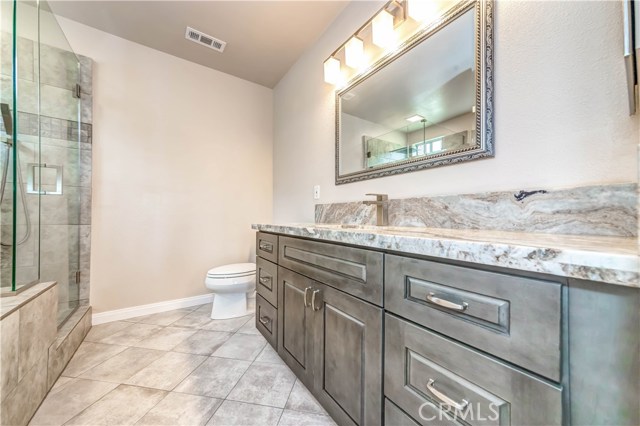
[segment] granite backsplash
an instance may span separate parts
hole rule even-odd
[[[579,235],[590,235],[638,237],[638,200],[637,185],[633,183],[579,187],[568,189],[539,189],[446,196],[425,197],[389,200],[389,226],[459,229],[477,229]],[[367,206],[360,202],[321,204],[315,205],[315,223],[375,225],[376,206]]]

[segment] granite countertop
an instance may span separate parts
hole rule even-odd
[[[508,268],[633,287],[639,287],[638,242],[636,238],[622,237],[564,235],[518,232],[407,227],[379,227],[366,225],[290,224],[253,224],[252,228],[261,231],[380,249]]]

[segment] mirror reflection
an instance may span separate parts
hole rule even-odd
[[[476,9],[471,8],[373,74],[338,95],[339,109],[339,155],[340,175],[393,166],[472,149],[478,146],[476,134],[476,51],[475,30]]]

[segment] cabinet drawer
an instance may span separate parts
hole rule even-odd
[[[458,421],[473,425],[562,425],[562,392],[561,388],[513,368],[453,341],[391,315],[387,314],[385,330],[385,370],[384,377],[385,395],[419,423],[425,425],[434,422]]]
[[[277,263],[278,253],[278,237],[277,235],[260,232],[258,232],[256,236],[256,255],[272,262]]]
[[[277,307],[277,265],[259,257],[256,260],[256,285],[257,293],[274,306]]]
[[[398,407],[392,402],[385,398],[385,410],[384,414],[385,422],[384,421],[385,426],[420,426]]]
[[[377,305],[382,306],[383,294],[383,253],[360,249],[285,237],[281,237],[279,243],[279,265],[302,274]]]
[[[561,318],[562,288],[559,283],[520,277],[421,260],[387,255],[385,268],[385,306],[389,311],[549,378],[559,383],[561,376]]]
[[[275,350],[277,347],[277,310],[262,297],[258,294],[256,297],[256,327]]]

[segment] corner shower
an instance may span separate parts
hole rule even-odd
[[[2,191],[0,201],[0,287],[3,297],[10,297],[38,282],[53,281],[58,282],[58,325],[62,323],[88,296],[91,175],[91,60],[75,54],[47,2],[1,1],[1,59],[0,80],[2,116],[0,123],[0,159]]]

